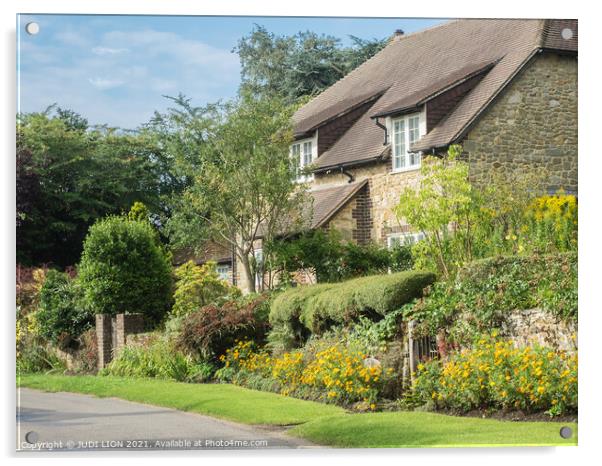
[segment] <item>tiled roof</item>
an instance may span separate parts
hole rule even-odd
[[[311,228],[317,228],[322,226],[330,220],[360,189],[365,186],[368,180],[362,180],[364,181],[335,186],[317,187],[310,191],[313,207],[312,213]]]
[[[315,164],[317,170],[324,170],[325,168],[352,163],[359,163],[372,160],[377,156],[380,156],[385,148],[383,145],[384,141],[384,133],[369,116],[372,112],[373,105],[364,115],[360,117],[344,135],[327,151],[319,156]]]
[[[383,132],[369,117],[417,105],[426,98],[481,68],[494,64],[490,71],[440,123],[414,146],[417,151],[447,145],[454,141],[536,51],[543,47],[571,51],[577,51],[577,20],[524,20],[487,19],[483,20],[457,20],[406,36],[395,36],[383,50],[370,59],[299,109],[294,116],[296,134],[316,128],[337,115],[345,113],[345,107],[356,106],[374,96],[378,97],[368,111],[326,152],[317,161],[318,169],[340,163],[362,161],[379,157],[383,150]],[[570,40],[562,39],[561,32],[568,27],[575,32]]]
[[[574,19],[557,19],[553,20],[546,20],[543,32],[542,47],[550,49],[561,50],[576,52],[578,48],[578,21]],[[563,37],[563,32],[564,31],[565,37]]]
[[[440,93],[474,76],[482,74],[488,71],[493,67],[495,63],[487,61],[487,62],[468,65],[460,69],[449,74],[428,86],[410,95],[404,95],[398,100],[382,109],[377,113],[370,116],[372,117],[379,117],[403,112],[407,110],[416,108],[422,105]]]

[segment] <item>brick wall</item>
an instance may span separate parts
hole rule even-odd
[[[96,329],[98,348],[98,364],[99,370],[103,368],[112,360],[112,320],[110,315],[106,314],[96,314]]]
[[[114,317],[107,314],[96,314],[96,330],[98,346],[98,368],[102,369],[111,361],[126,344],[128,335],[142,333],[144,330],[144,322],[142,314],[119,314]]]
[[[372,218],[371,214],[372,208],[372,204],[370,195],[369,184],[368,184],[358,192],[355,197],[356,200],[354,208],[352,210],[352,217],[355,221],[355,227],[352,232],[352,238],[355,243],[362,245],[371,242]]]
[[[118,314],[113,321],[115,338],[114,345],[114,356],[118,355],[121,349],[126,345],[127,337],[128,335],[133,334],[143,333],[144,329],[144,322],[142,314]]]

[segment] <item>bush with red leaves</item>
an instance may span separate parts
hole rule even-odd
[[[269,306],[267,295],[259,295],[251,298],[247,297],[236,301],[229,301],[221,306],[209,305],[187,315],[182,321],[179,334],[176,338],[176,346],[187,354],[217,361],[218,357],[235,344],[235,340],[252,339],[257,342],[264,341],[269,326],[268,321]]]

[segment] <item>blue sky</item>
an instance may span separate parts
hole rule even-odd
[[[240,69],[238,57],[232,50],[238,39],[249,32],[255,23],[265,26],[271,32],[288,35],[307,30],[339,37],[348,45],[350,34],[363,38],[384,38],[400,28],[409,33],[437,24],[444,20],[391,18],[379,19],[319,18],[144,16],[36,15],[21,15],[18,19],[18,51],[20,110],[26,112],[39,111],[56,102],[62,107],[72,109],[87,117],[91,124],[107,124],[124,128],[134,128],[148,120],[154,110],[163,110],[170,104],[163,96],[184,93],[197,105],[234,97],[240,81]],[[24,25],[32,21],[39,23],[41,32],[32,37],[23,32]]]

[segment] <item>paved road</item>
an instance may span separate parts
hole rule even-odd
[[[225,449],[302,448],[315,446],[303,440],[293,438],[273,429],[248,426],[215,419],[211,417],[164,408],[135,403],[113,398],[102,398],[70,393],[48,393],[24,388],[18,390],[17,411],[17,450],[68,450],[179,449]]]

